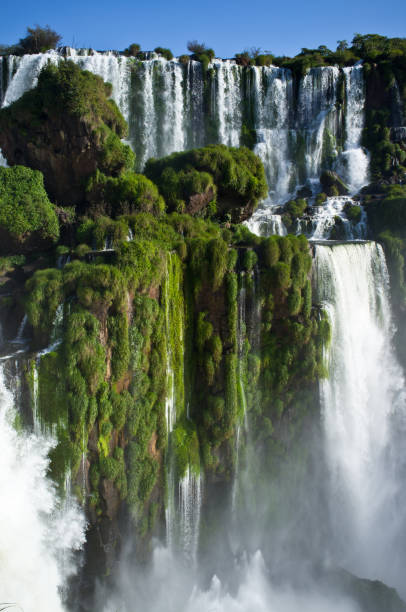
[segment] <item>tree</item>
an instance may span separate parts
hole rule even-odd
[[[348,50],[348,42],[345,40],[338,40],[337,42],[337,46],[336,50],[341,52],[346,50],[347,48]]]
[[[18,46],[22,49],[23,52],[29,54],[45,52],[50,49],[55,49],[61,41],[62,37],[48,25],[41,27],[37,24],[34,28],[27,27],[27,34],[25,38],[20,39]]]
[[[192,40],[187,43],[187,49],[192,53],[196,55],[205,54],[208,49],[205,43],[200,43],[196,40]]]

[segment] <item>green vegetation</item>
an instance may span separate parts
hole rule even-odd
[[[141,50],[141,46],[137,43],[132,43],[130,46],[123,51],[123,54],[128,57],[137,57],[142,53]]]
[[[18,43],[9,47],[2,47],[0,50],[0,55],[13,54],[13,55],[34,54],[46,52],[48,50],[57,48],[62,38],[58,33],[51,29],[49,25],[42,27],[37,24],[34,28],[27,27],[27,34],[24,38],[20,39]]]
[[[43,172],[48,193],[56,200],[69,206],[83,202],[85,180],[97,170],[108,175],[118,176],[122,171],[133,168],[135,158],[129,146],[119,140],[126,136],[127,128],[125,121],[114,102],[109,98],[112,88],[98,76],[82,70],[70,60],[55,65],[49,62],[40,72],[37,86],[8,107],[0,110],[0,143],[10,163],[21,163],[39,169]]]
[[[212,216],[216,212],[221,217],[228,213],[238,221],[241,214],[240,207],[248,207],[251,212],[255,209],[259,201],[266,196],[267,188],[263,166],[258,157],[245,147],[238,149],[221,145],[210,145],[204,148],[173,154],[160,160],[150,159],[146,165],[145,173],[158,187],[168,205],[168,209]]]
[[[41,173],[22,166],[14,166],[10,168],[0,168],[0,230],[4,236],[1,248],[2,252],[31,249],[37,245],[41,247],[48,246],[57,241],[59,234],[59,224],[55,209],[49,200],[44,187],[43,177]]]
[[[80,177],[81,199],[58,211],[61,228],[61,241],[52,254],[26,266],[23,259],[5,260],[4,269],[23,265],[28,269],[23,304],[33,331],[33,348],[52,346],[53,350],[31,360],[26,371],[34,412],[44,430],[55,432],[57,443],[50,453],[50,473],[62,491],[68,467],[93,524],[116,519],[120,504],[132,518],[137,534],[146,540],[153,532],[155,519],[164,515],[168,468],[173,468],[178,480],[189,470],[227,483],[235,468],[235,435],[247,410],[258,455],[269,463],[284,453],[281,449],[305,411],[309,411],[317,379],[325,374],[322,348],[329,340],[329,325],[322,312],[313,305],[310,278],[311,259],[308,244],[303,236],[259,238],[238,222],[249,216],[268,191],[262,163],[249,149],[212,145],[147,162],[146,176],[132,172],[133,157],[119,140],[127,133],[125,123],[114,104],[107,99],[110,87],[67,62],[61,67],[48,66],[40,75],[38,86],[20,106],[0,114],[0,120],[21,128],[23,119],[39,129],[50,117],[40,118],[46,107],[62,117],[86,122],[96,139],[92,170]],[[286,205],[291,224],[307,207],[306,193]],[[189,48],[203,64],[215,55],[203,45]],[[60,256],[71,259],[60,269],[51,266]],[[140,47],[132,46],[127,53],[141,60]],[[6,172],[31,172],[39,181],[40,174],[16,167]],[[13,304],[6,301],[1,308],[11,310]],[[165,57],[165,49],[155,49]]]
[[[209,63],[215,58],[215,53],[213,49],[209,48],[204,44],[194,40],[188,42],[187,45],[188,50],[192,53],[191,59],[198,61],[202,64],[204,72],[207,70]]]
[[[165,205],[163,198],[159,194],[158,189],[155,184],[143,175],[127,172],[118,177],[110,177],[98,172],[89,180],[87,187],[87,193],[86,197],[89,204],[89,213],[95,216],[103,214],[113,217],[126,214],[126,215],[138,212],[149,212],[158,215],[164,211]]]
[[[162,56],[169,61],[169,60],[173,59],[173,55],[170,49],[165,48],[161,47],[156,47],[154,50],[156,53]]]
[[[299,218],[303,215],[307,207],[307,199],[299,198],[295,200],[291,200],[287,202],[284,208],[283,221],[286,227],[289,229],[292,227],[294,221]]]

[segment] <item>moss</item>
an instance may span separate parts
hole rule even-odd
[[[238,282],[236,273],[231,272],[226,275],[227,314],[227,319],[228,335],[227,342],[232,346],[234,351],[236,350],[237,338],[238,307],[237,297],[238,291]]]
[[[159,215],[163,213],[165,209],[165,203],[156,186],[148,178],[143,175],[130,172],[127,172],[118,177],[107,176],[98,172],[88,180],[86,197],[91,215],[105,214],[114,217],[131,214],[138,212],[145,212]]]
[[[186,473],[188,467],[197,476],[200,472],[200,466],[199,443],[196,429],[190,420],[183,420],[177,422],[171,436],[175,461],[176,472],[179,479],[183,478]]]
[[[254,267],[258,261],[258,257],[255,251],[248,249],[244,252],[243,263],[243,268],[247,271],[251,271]]]
[[[2,247],[11,250],[16,248],[23,249],[26,243],[31,250],[37,239],[40,247],[49,246],[59,238],[59,224],[54,205],[50,202],[44,187],[43,176],[41,172],[17,165],[10,168],[0,167],[0,227],[10,238],[11,242]]]
[[[261,252],[262,250],[262,257],[264,262],[266,266],[271,267],[278,263],[280,256],[280,250],[278,238],[275,236],[271,236],[263,242]]]
[[[113,316],[110,316],[107,323],[109,336],[109,343],[111,350],[111,370],[112,380],[116,381],[120,379],[128,369],[130,355],[128,331],[128,323],[126,313],[119,313]]]
[[[208,194],[211,188],[214,197],[217,191],[217,203],[220,214],[225,214],[230,208],[229,202],[233,201],[236,207],[250,204],[253,211],[260,200],[266,196],[267,188],[264,171],[261,160],[245,147],[237,149],[223,145],[211,145],[200,149],[174,154],[160,160],[149,160],[145,169],[146,175],[157,184],[160,191],[171,208],[175,210],[179,200],[185,201],[195,194]]]
[[[29,321],[34,328],[38,328],[44,332],[50,331],[54,320],[56,311],[63,299],[63,276],[61,271],[56,269],[50,269],[46,270],[39,270],[26,282],[26,290],[28,293],[25,303],[26,310]]]
[[[100,475],[105,478],[114,481],[119,474],[120,467],[118,461],[112,457],[102,457],[100,460]]]

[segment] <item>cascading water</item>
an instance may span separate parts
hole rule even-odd
[[[314,206],[310,224],[310,228],[299,226],[297,233],[304,233],[309,238],[313,240],[322,240],[330,238],[332,230],[337,227],[337,220],[339,219],[341,239],[350,240],[365,239],[367,236],[367,214],[361,205],[361,215],[359,221],[355,222],[350,221],[345,213],[345,208],[346,204],[355,205],[359,205],[359,203],[346,196],[329,197],[322,206]]]
[[[200,473],[196,474],[190,466],[188,466],[185,474],[179,483],[179,502],[180,524],[180,547],[183,554],[189,562],[195,563],[197,553],[199,538],[201,501],[202,493],[202,483]]]
[[[361,576],[382,579],[405,595],[404,570],[406,559],[403,543],[406,519],[402,478],[404,474],[403,448],[399,444],[400,431],[404,432],[406,417],[404,379],[392,345],[394,331],[389,301],[389,284],[384,255],[381,246],[371,243],[345,244],[330,246],[316,245],[316,271],[319,296],[329,314],[332,326],[332,339],[328,353],[329,377],[321,383],[321,391],[326,457],[329,473],[329,485],[328,494],[331,522],[330,554],[334,562]]]
[[[61,503],[52,484],[47,478],[48,460],[47,455],[53,443],[40,434],[17,433],[12,424],[18,413],[12,391],[6,387],[4,368],[7,367],[3,362],[0,366],[0,440],[2,451],[2,460],[0,466],[0,483],[3,499],[0,511],[1,524],[8,526],[0,532],[0,553],[2,560],[0,567],[1,599],[17,603],[25,612],[36,612],[41,609],[47,612],[63,612],[64,608],[62,601],[67,578],[74,572],[72,551],[80,549],[84,542],[84,518],[71,498]]]
[[[190,562],[194,562],[196,558],[199,534],[201,500],[202,496],[202,479],[200,471],[196,471],[195,467],[188,465],[185,473],[177,482],[176,465],[173,449],[176,423],[178,417],[185,418],[185,393],[184,370],[184,307],[182,269],[182,265],[176,253],[169,253],[167,259],[166,279],[164,285],[165,323],[166,331],[167,367],[166,421],[168,437],[167,467],[166,471],[168,492],[165,512],[166,524],[167,546],[174,553],[179,553]]]
[[[251,125],[256,142],[254,150],[263,160],[270,189],[270,198],[263,209],[273,215],[272,205],[284,203],[303,183],[317,181],[322,168],[334,163],[343,170],[343,178],[356,190],[366,183],[368,159],[360,146],[360,138],[363,125],[364,91],[362,66],[340,69],[336,67],[312,68],[299,82],[297,102],[294,95],[294,82],[290,70],[273,67],[242,67],[229,60],[214,60],[208,73],[204,76],[201,63],[191,61],[184,65],[177,61],[157,58],[140,61],[111,52],[100,53],[67,49],[63,54],[53,51],[42,54],[17,57],[9,56],[1,60],[2,72],[6,71],[5,86],[2,92],[2,106],[7,106],[36,84],[39,71],[48,61],[57,62],[67,58],[112,84],[112,95],[129,124],[129,141],[136,152],[140,170],[149,157],[158,157],[211,142],[241,146],[244,129]],[[344,111],[337,107],[338,89],[342,77],[345,83],[346,99]],[[338,154],[338,144],[345,130],[346,134],[344,153]],[[210,104],[205,99],[205,91],[210,91]]]
[[[346,138],[343,153],[337,161],[337,167],[338,171],[345,179],[352,193],[356,192],[368,183],[368,175],[369,159],[368,155],[361,146],[362,131],[364,126],[364,109],[365,101],[364,82],[362,69],[362,65],[357,65],[351,68],[343,68],[344,72],[346,84],[346,103],[345,126]]]

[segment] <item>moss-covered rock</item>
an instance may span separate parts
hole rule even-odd
[[[331,196],[348,195],[349,191],[347,186],[338,175],[338,174],[330,170],[325,170],[320,177],[320,181],[323,191],[327,196]]]
[[[1,240],[0,253],[27,252],[37,249],[49,248],[59,238],[59,224],[55,208],[49,199],[44,187],[43,177],[41,173],[22,166],[16,166],[9,168],[0,167],[0,234]]]
[[[229,215],[234,222],[240,222],[248,218],[268,192],[262,161],[251,151],[244,147],[238,149],[221,145],[211,145],[203,148],[174,154],[158,160],[152,159],[146,164],[145,173],[157,185],[168,205],[168,209],[209,216],[216,215],[223,218]]]
[[[111,85],[105,84],[101,78],[87,71],[82,71],[74,62],[66,61],[58,65],[48,64],[40,73],[37,87],[27,92],[18,100],[8,107],[0,111],[0,146],[10,165],[22,164],[43,172],[47,191],[57,204],[76,205],[85,200],[84,181],[98,169],[107,175],[118,176],[125,168],[133,168],[134,156],[130,148],[119,140],[126,135],[126,124],[114,102],[110,99]]]

